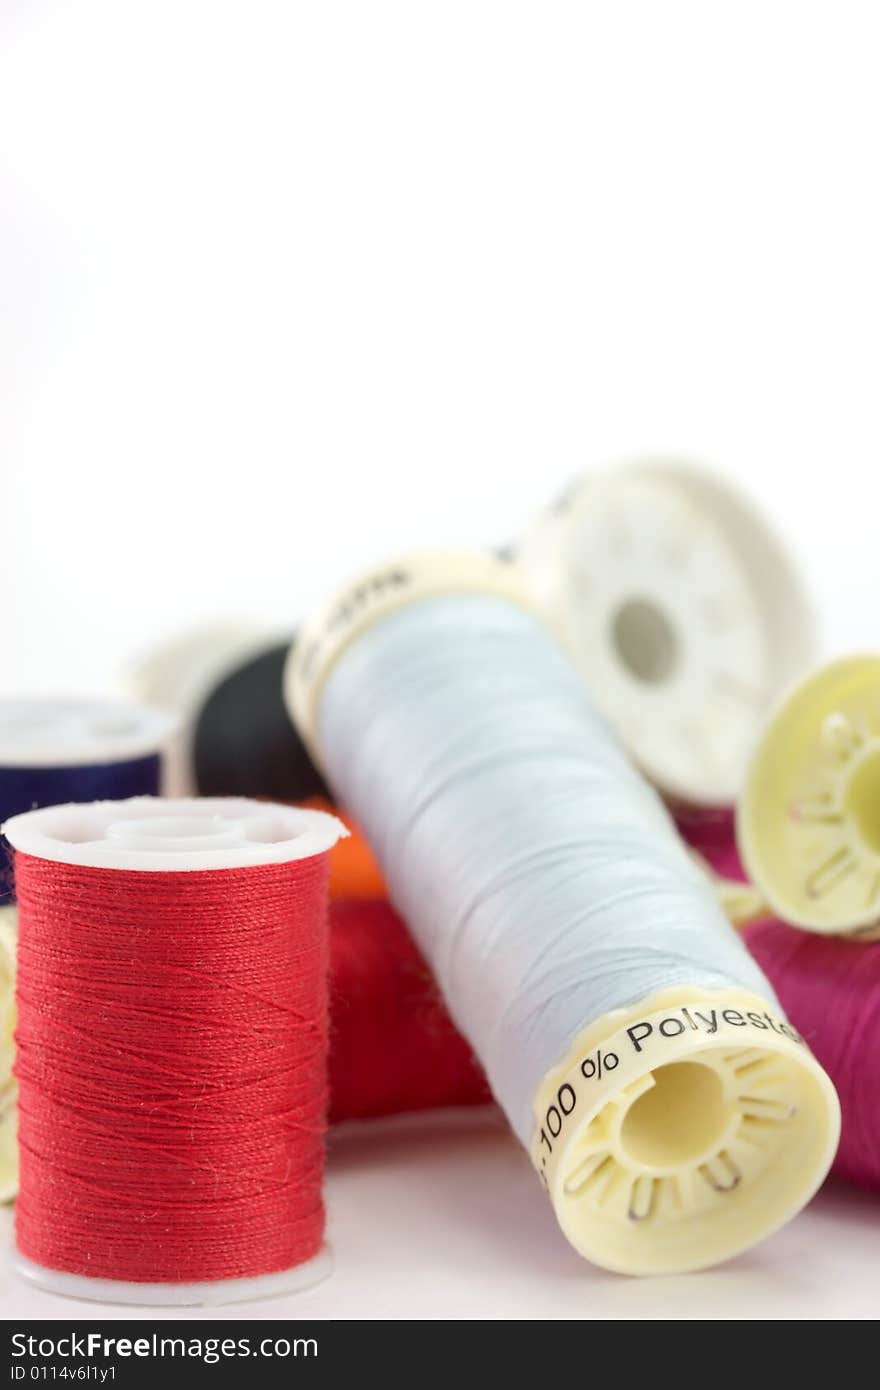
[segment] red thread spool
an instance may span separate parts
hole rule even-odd
[[[332,901],[330,911],[330,1121],[363,1119],[443,1107],[475,1105],[490,1100],[488,1087],[472,1051],[454,1027],[428,967],[405,926],[387,901]]]
[[[310,1284],[327,1271],[322,1193],[327,1043],[327,852],[343,830],[335,819],[321,813],[238,800],[167,801],[139,798],[30,812],[10,820],[4,830],[15,849],[19,906],[17,1062],[21,1164],[16,1230],[19,1271],[50,1291],[119,1302],[187,1304],[266,1296]]]

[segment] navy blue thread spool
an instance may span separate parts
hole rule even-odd
[[[138,795],[158,795],[163,789],[163,756],[174,730],[174,721],[166,714],[121,702],[80,698],[58,699],[0,699],[0,822],[27,810],[64,803],[122,799]],[[8,857],[4,843],[0,876],[0,907],[9,906],[15,897]]]

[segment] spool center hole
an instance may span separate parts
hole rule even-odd
[[[616,612],[612,622],[612,640],[616,653],[629,674],[637,680],[647,684],[659,684],[669,678],[677,665],[678,655],[676,636],[673,627],[665,615],[653,602],[637,597],[626,600]]]
[[[880,748],[864,756],[854,769],[846,791],[846,809],[855,821],[861,839],[872,852],[880,855]]]
[[[653,1073],[654,1085],[635,1100],[625,1116],[621,1131],[621,1143],[631,1162],[648,1167],[668,1167],[697,1160],[710,1153],[722,1138],[729,1116],[729,1105],[725,1100],[721,1081],[716,1071],[700,1063],[680,1062],[658,1067]]]

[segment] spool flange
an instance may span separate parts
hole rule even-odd
[[[163,752],[176,731],[177,721],[173,716],[148,706],[134,705],[117,700],[72,697],[64,698],[9,699],[0,701],[0,769],[100,766],[131,761]]]
[[[669,800],[709,806],[732,804],[740,790],[744,763],[772,700],[813,658],[813,624],[804,588],[783,545],[749,500],[707,471],[673,460],[647,460],[590,474],[532,526],[519,548],[518,557],[533,601],[558,625],[596,700],[645,774]]]
[[[630,1009],[612,1012],[579,1036],[565,1060],[546,1079],[536,1100],[532,1160],[548,1191],[562,1229],[576,1249],[588,1259],[617,1272],[645,1275],[693,1271],[732,1257],[778,1229],[806,1203],[824,1179],[834,1155],[840,1130],[840,1108],[832,1083],[784,1016],[760,998],[737,990],[714,993],[680,988],[653,995]]]
[[[853,935],[865,940],[880,937],[880,656],[849,656],[827,664],[796,685],[770,719],[752,758],[737,816],[737,838],[744,867],[779,918],[822,934]]]

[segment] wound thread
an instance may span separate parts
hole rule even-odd
[[[324,790],[323,780],[311,761],[287,713],[283,698],[282,679],[290,643],[282,643],[265,650],[226,674],[210,692],[196,715],[193,736],[193,764],[196,786],[201,795],[228,795],[266,797],[278,801],[299,801],[320,795]]]
[[[16,1089],[13,1075],[15,1010],[14,1005],[15,941],[14,908],[0,909],[0,1202],[10,1201],[16,1195],[18,1174]]]
[[[370,1118],[452,1106],[471,1106],[489,1101],[489,1090],[473,1053],[453,1025],[428,966],[402,921],[386,901],[340,900],[330,904],[330,993],[331,1031],[329,1073],[331,1122]]]
[[[493,596],[434,597],[385,617],[343,654],[326,684],[320,712],[320,742],[328,775],[374,845],[396,903],[428,956],[452,1011],[486,1067],[495,1093],[524,1144],[532,1133],[534,1092],[585,1024],[678,982],[714,989],[737,987],[772,998],[772,991],[742,947],[684,852],[657,797],[634,773],[559,647],[530,615]]]
[[[744,935],[751,953],[772,980],[785,1010],[833,1081],[840,1095],[842,1118],[841,1140],[833,1168],[838,1176],[868,1188],[880,1189],[880,943],[857,943],[815,936],[770,919],[746,926]]]
[[[325,1101],[326,945],[320,923],[327,874],[324,860],[194,875],[123,873],[47,863],[22,854],[17,860],[21,923],[18,963],[18,1029],[19,1135],[23,1157],[15,1226],[19,1251],[37,1264],[85,1276],[137,1282],[179,1282],[249,1277],[298,1265],[320,1249],[324,1223],[321,1187]]]

